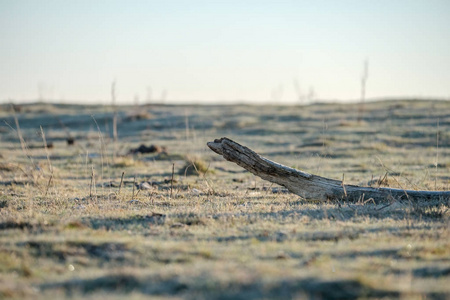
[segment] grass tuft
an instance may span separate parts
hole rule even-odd
[[[185,160],[186,162],[184,166],[180,169],[179,174],[182,175],[189,176],[193,175],[197,175],[197,176],[206,174],[208,172],[213,174],[212,170],[209,170],[209,164],[204,160],[196,156],[186,156]]]

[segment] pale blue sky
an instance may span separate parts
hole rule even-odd
[[[367,98],[396,97],[434,97],[450,99],[450,0],[328,1],[171,1],[57,0],[0,0],[0,101],[36,100],[40,97],[53,101],[110,102],[110,84],[116,79],[118,102],[133,103],[136,97],[141,104],[147,100],[158,101],[164,96],[166,103],[187,101],[204,102],[229,102],[238,100],[295,103],[312,88],[317,98],[323,100],[354,100],[359,98],[361,77],[364,59],[369,59],[369,74],[367,85]]]

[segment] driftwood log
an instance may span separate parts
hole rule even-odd
[[[399,200],[407,200],[413,202],[421,202],[450,201],[450,191],[426,191],[406,190],[390,188],[377,188],[348,185],[341,181],[327,178],[311,174],[279,164],[263,157],[252,150],[225,137],[207,143],[208,147],[213,151],[221,155],[227,160],[233,162],[261,178],[285,187],[291,192],[298,195],[307,200],[316,200],[323,201],[334,200],[363,201],[385,202]]]

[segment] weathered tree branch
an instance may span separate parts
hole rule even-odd
[[[406,190],[390,188],[380,188],[364,187],[352,185],[347,185],[340,181],[309,174],[302,171],[291,168],[266,159],[250,149],[224,137],[207,143],[208,147],[213,151],[221,155],[227,160],[233,162],[261,178],[285,187],[290,191],[306,199],[325,201],[330,200],[334,200],[365,201],[371,199],[376,202],[382,202],[405,199],[413,202],[443,200],[450,200],[450,191],[424,191]]]

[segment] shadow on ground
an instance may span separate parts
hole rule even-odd
[[[109,275],[91,279],[75,280],[45,284],[38,286],[42,291],[55,290],[63,290],[69,296],[79,293],[86,295],[98,292],[113,292],[125,294],[135,292],[155,296],[174,295],[189,299],[274,299],[289,299],[296,296],[301,296],[312,299],[358,299],[362,297],[372,298],[399,297],[399,292],[373,288],[356,280],[325,281],[314,278],[308,278],[296,280],[284,280],[267,283],[257,282],[248,284],[235,282],[222,284],[203,278],[194,278],[193,282],[188,282],[177,277],[165,279],[157,277],[147,277],[141,278],[131,275],[120,274],[118,275]],[[446,296],[439,294],[427,294],[427,299],[439,299]]]

